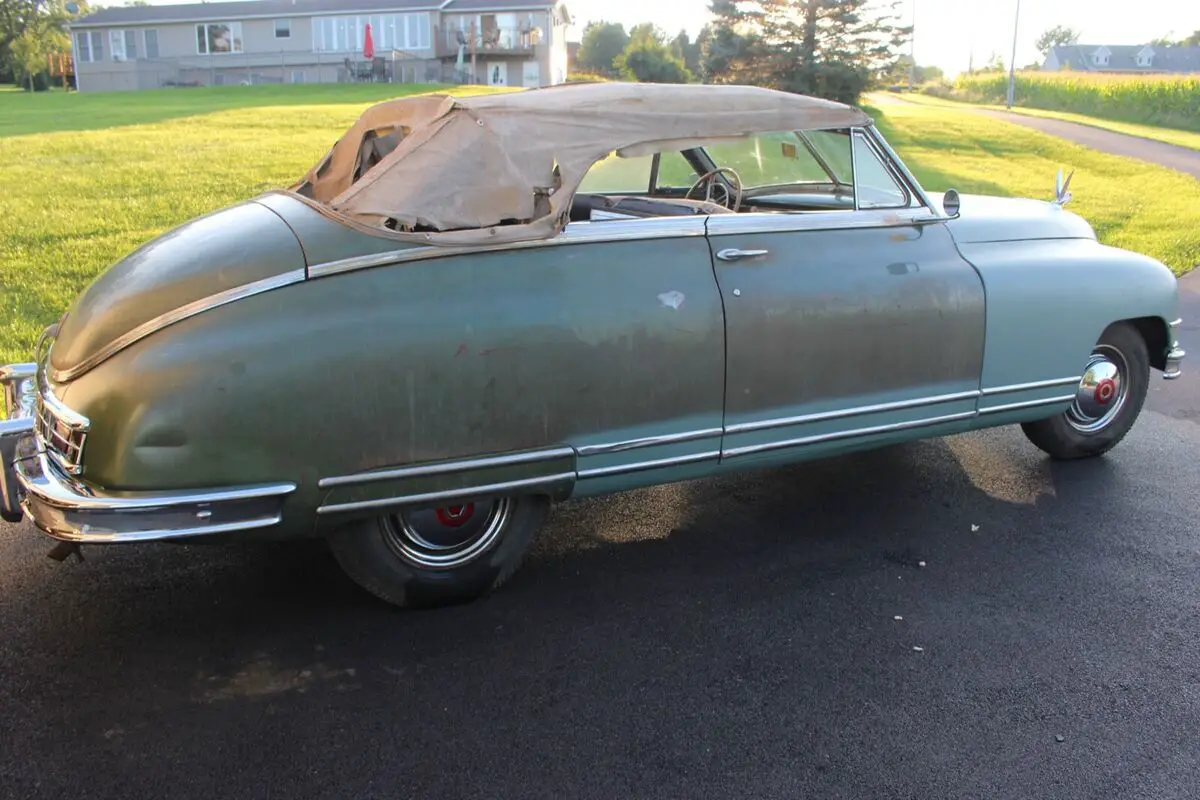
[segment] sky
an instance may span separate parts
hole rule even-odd
[[[1020,0],[1020,15],[1016,38],[1018,67],[1043,60],[1033,44],[1042,32],[1058,23],[1082,31],[1082,44],[1139,44],[1164,36],[1181,38],[1200,28],[1200,0]],[[1010,60],[1018,0],[904,0],[901,6],[905,22],[911,22],[915,11],[915,56],[918,64],[939,66],[950,76],[967,69],[973,56],[976,66],[987,63],[994,52],[1000,54],[1006,66]],[[685,28],[693,37],[708,20],[708,0],[564,0],[576,23],[572,39],[577,39],[588,20],[617,21],[629,26],[649,21],[672,33]],[[156,5],[195,0],[149,0]]]
[[[1048,28],[1061,24],[1081,31],[1082,44],[1137,44],[1168,35],[1181,39],[1200,27],[1200,0],[1049,0],[1021,0],[1017,42],[1017,65],[1021,66],[1043,60],[1034,45],[1038,36]],[[912,22],[915,9],[915,56],[918,64],[939,66],[950,75],[967,69],[973,53],[976,66],[989,62],[992,52],[999,53],[1007,66],[1011,56],[1018,0],[908,0],[901,5],[904,22]],[[623,22],[627,26],[648,20],[673,33],[684,27],[693,36],[707,20],[708,0],[563,0],[581,28],[591,18]]]

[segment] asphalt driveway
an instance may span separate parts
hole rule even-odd
[[[1048,118],[988,109],[969,109],[978,113],[1038,130],[1102,152],[1141,160],[1167,167],[1200,178],[1200,151],[1150,139],[1123,134],[1087,125]]]
[[[91,549],[84,564],[49,562],[46,542],[24,525],[0,527],[0,798],[170,797],[939,798],[1191,798],[1200,784],[1200,462],[1200,365],[1174,384],[1156,380],[1147,411],[1125,443],[1105,460],[1053,465],[1012,429],[959,436],[786,469],[662,488],[560,507],[532,560],[500,594],[472,606],[424,613],[393,612],[352,587],[321,547]],[[1200,280],[1187,278],[1183,347],[1200,357]]]

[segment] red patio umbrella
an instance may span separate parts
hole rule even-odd
[[[365,59],[369,60],[373,59],[375,54],[371,24],[367,23],[365,27],[364,50],[363,52]]]

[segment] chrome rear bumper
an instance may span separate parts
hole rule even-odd
[[[292,482],[226,489],[173,493],[150,492],[100,493],[62,473],[43,452],[37,451],[32,436],[21,445],[31,451],[17,461],[15,472],[23,495],[21,503],[24,512],[40,530],[59,540],[83,543],[107,543],[176,540],[271,527],[281,522],[283,499],[296,488]]]
[[[283,500],[297,488],[293,482],[240,487],[173,492],[107,492],[67,475],[40,447],[33,429],[36,400],[36,364],[13,364],[0,369],[0,382],[7,419],[0,421],[0,510],[4,519],[15,523],[28,516],[40,530],[58,540],[82,543],[136,542],[184,539],[271,527],[281,522]]]
[[[19,443],[33,434],[34,422],[36,363],[22,363],[0,367],[0,389],[5,417],[0,423],[0,518],[10,522],[18,522],[22,516],[19,501],[19,491],[14,464]]]

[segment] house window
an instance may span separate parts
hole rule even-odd
[[[157,59],[159,55],[158,38],[156,29],[148,29],[143,31],[145,57],[149,59]]]
[[[113,61],[137,60],[137,45],[136,30],[110,30],[109,35],[110,47]]]
[[[103,34],[99,31],[76,33],[75,61],[80,62],[97,62],[103,59]]]
[[[283,20],[276,20],[274,24],[274,35],[276,39],[290,39],[290,20],[285,19]]]
[[[370,22],[373,42],[376,52],[395,49],[400,50],[424,50],[431,46],[430,20],[428,14],[387,14],[355,16],[319,17],[313,19],[313,49],[318,52],[362,52],[366,25]]]
[[[236,22],[196,24],[197,44],[197,54],[207,54],[239,53],[243,52],[242,23]]]

